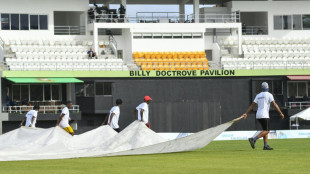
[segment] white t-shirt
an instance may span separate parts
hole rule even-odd
[[[114,115],[111,121],[111,125],[110,123],[111,128],[115,129],[119,128],[119,127],[118,123],[120,114],[120,110],[119,106],[115,106],[111,108],[110,113],[108,120],[108,124],[110,122],[110,118],[112,113],[114,113]]]
[[[69,115],[69,111],[68,107],[64,107],[62,111],[61,115],[64,114],[66,114],[62,117],[62,121],[61,119],[59,126],[63,128],[69,127],[69,122],[70,118]]]
[[[269,114],[270,104],[273,100],[274,102],[274,98],[272,94],[268,92],[261,92],[255,97],[254,102],[257,103],[258,107],[257,114],[256,112],[256,117],[257,119],[264,118],[269,118]]]
[[[25,126],[28,127],[29,127],[30,124],[33,126],[31,127],[35,127],[37,116],[37,111],[33,110],[30,110],[26,115],[26,122]],[[32,122],[32,117],[34,117],[34,119],[33,124],[31,124]]]
[[[141,120],[141,116],[140,113],[141,109],[145,110],[143,112],[143,121],[145,124],[148,123],[149,112],[149,108],[147,103],[145,102],[142,103],[138,106],[136,108],[138,111],[138,120]]]

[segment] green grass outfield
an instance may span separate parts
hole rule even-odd
[[[256,149],[252,151],[248,141],[215,141],[204,148],[196,151],[190,152],[166,154],[135,156],[110,157],[73,159],[57,160],[27,161],[4,162],[0,162],[0,173],[12,174],[21,173],[41,174],[52,173],[62,173],[66,174],[79,173],[104,173],[108,174],[121,173],[145,174],[154,173],[176,173],[174,174],[187,173],[193,174],[200,173],[204,174],[208,173],[212,174],[217,173],[225,173],[229,174],[234,173],[238,174],[241,173],[260,173],[264,174],[277,173],[281,174],[286,173],[310,174],[310,139],[289,139],[285,140],[269,140],[270,146],[276,149],[273,151],[262,151],[263,141],[259,140],[256,145]]]

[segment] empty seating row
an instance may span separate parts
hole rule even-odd
[[[79,45],[86,46],[91,46],[93,45],[93,41],[87,40],[4,40],[5,44],[8,45],[40,45],[53,46],[57,45],[62,46],[60,45],[67,46],[75,46]]]
[[[134,60],[137,62],[135,63],[144,62],[208,62],[207,58],[169,58],[171,59],[165,58],[162,59],[160,58],[147,59],[141,58],[143,59],[139,58]]]
[[[135,52],[133,53],[133,57],[134,59],[141,58],[149,59],[154,58],[188,58],[202,58],[206,57],[205,52],[203,51],[196,51],[194,52]]]
[[[88,71],[97,70],[128,70],[127,66],[122,64],[114,64],[94,63],[71,63],[67,62],[61,63],[53,63],[47,62],[49,63],[12,63],[8,64],[9,71],[10,70],[90,70]]]
[[[305,58],[297,57],[280,58],[279,57],[277,58],[274,57],[270,58],[256,58],[258,57],[252,58],[230,58],[222,57],[222,62],[252,62],[257,61],[272,62],[295,61],[310,61],[310,57],[303,57]]]
[[[12,62],[29,63],[27,62],[60,62],[58,63],[67,62],[87,62],[92,63],[90,62],[107,63],[123,63],[122,59],[87,59],[69,58],[65,57],[67,58],[57,58],[53,59],[47,58],[48,59],[42,58],[37,59],[29,58],[20,58],[22,59],[16,58],[6,58],[6,61],[7,63]]]
[[[87,52],[89,49],[89,47],[78,46],[69,48],[67,46],[59,47],[51,46],[53,47],[45,46],[32,47],[22,46],[11,46],[11,51],[14,52],[46,52],[50,53],[57,52]]]
[[[302,38],[280,38],[262,37],[243,37],[243,43],[249,45],[256,45],[254,44],[261,45],[267,45],[284,44],[310,44],[310,39],[306,37]]]
[[[190,64],[184,65],[183,64],[179,65],[175,64],[167,65],[156,65],[152,64],[154,65],[141,65],[141,69],[144,70],[208,70],[209,68],[209,66],[207,65],[194,65]]]
[[[269,63],[263,62],[251,62],[246,63],[240,62],[237,62],[233,63],[224,63],[222,64],[224,69],[306,69],[310,68],[310,62],[288,62],[267,62]]]

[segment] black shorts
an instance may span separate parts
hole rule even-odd
[[[115,131],[119,133],[120,131],[120,129],[118,128],[113,130],[115,130]]]
[[[262,119],[257,119],[257,120],[260,124],[263,130],[265,131],[269,131],[271,129],[269,127],[270,123],[270,119],[268,118],[260,118]]]

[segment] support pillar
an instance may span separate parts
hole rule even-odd
[[[93,32],[93,42],[94,50],[97,54],[98,55],[99,55],[98,50],[99,50],[98,45],[98,29],[96,25],[96,23],[94,23]]]
[[[199,23],[199,0],[193,0],[193,7],[194,17],[194,21],[195,23]]]
[[[238,41],[238,52],[240,56],[242,53],[242,28],[241,24],[242,26],[241,22],[238,28],[237,27]]]
[[[180,3],[179,6],[179,21],[180,23],[184,23],[185,21],[185,17],[186,19],[185,14],[185,4]]]
[[[126,8],[124,9],[127,9],[126,4],[127,6],[127,0],[121,0],[121,4]]]

